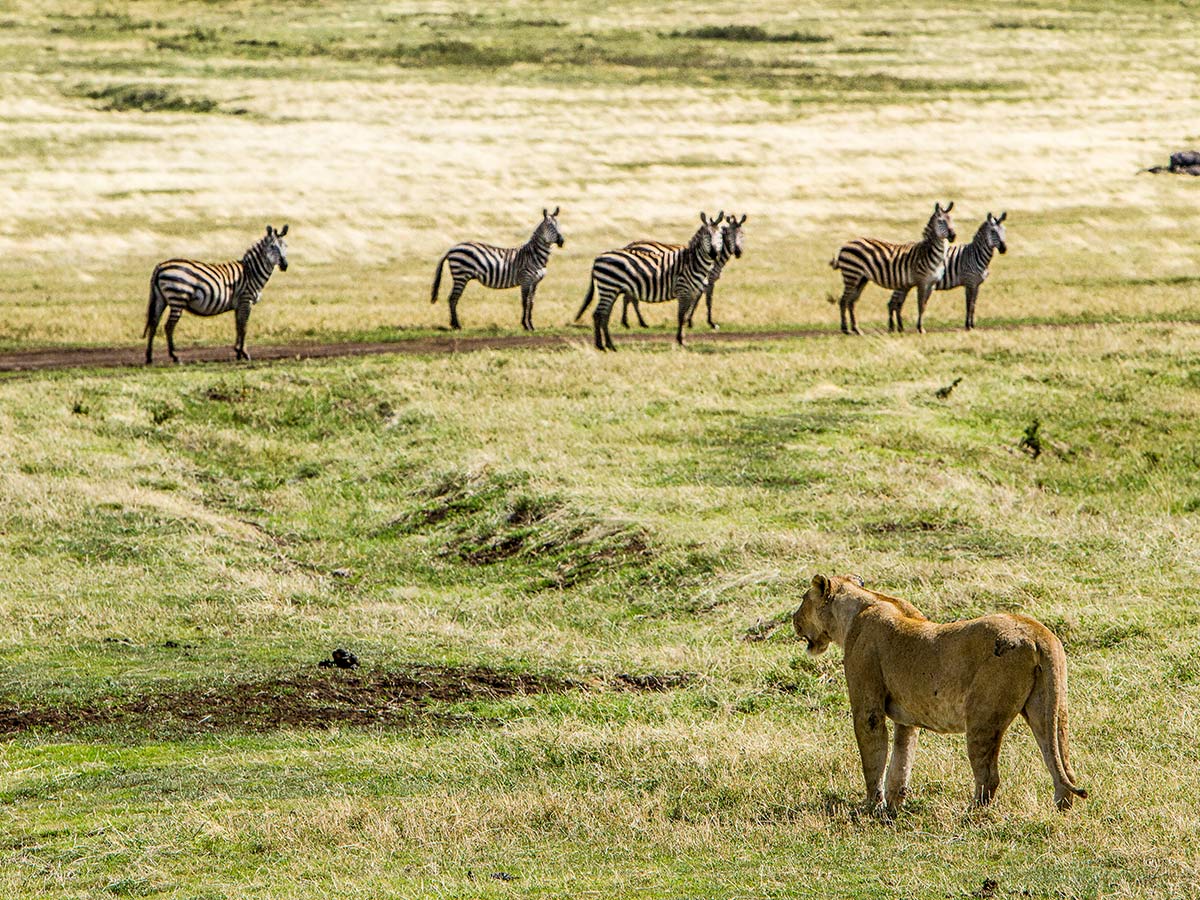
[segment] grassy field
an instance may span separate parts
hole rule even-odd
[[[561,350],[36,374],[0,377],[0,890],[8,897],[1172,897],[1200,896],[1200,670],[1193,585],[1200,568],[1200,247],[1195,238],[1200,179],[1136,174],[1199,139],[1194,3],[934,4],[588,4],[151,3],[0,5],[0,348],[137,343],[151,267],[167,256],[236,257],[267,224],[290,223],[291,268],[275,275],[250,324],[250,342],[406,337],[444,327],[446,308],[427,303],[434,261],[454,239],[524,240],[543,206],[561,204],[567,247],[555,252],[534,313],[539,326],[564,332],[584,292],[591,255],[636,237],[684,238],[701,208],[747,212],[748,247],[717,288],[717,320],[746,330],[833,325],[831,253],[849,236],[915,237],[935,199],[955,201],[963,240],[987,211],[1009,210],[1009,248],[981,293],[978,332],[960,333],[961,294],[934,299],[931,335],[880,336],[886,293],[872,287],[858,306],[868,337],[706,344],[699,330],[691,352],[633,344],[603,357],[580,340]],[[788,622],[813,572],[855,572],[942,620],[1008,609],[1039,617],[1063,638],[1070,664],[1073,761],[1092,797],[1062,817],[1028,729],[1010,732],[996,804],[975,810],[962,737],[923,736],[909,805],[894,821],[866,814],[839,653],[807,658]],[[518,297],[470,288],[459,310],[469,334],[518,330]],[[184,319],[180,347],[231,341],[233,321]],[[318,668],[336,646],[356,652],[360,670]]]

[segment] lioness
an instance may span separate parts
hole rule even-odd
[[[909,602],[865,589],[858,578],[815,576],[793,620],[796,633],[807,642],[809,655],[823,654],[831,641],[843,648],[845,673],[869,802],[896,810],[906,793],[919,727],[942,733],[966,733],[968,754],[975,778],[975,801],[989,804],[999,784],[998,759],[1002,736],[1018,713],[1024,716],[1035,736],[1055,785],[1055,802],[1060,810],[1070,809],[1074,796],[1086,798],[1088,792],[1076,786],[1068,754],[1065,656],[1061,643],[1049,629],[1029,617],[1002,613],[949,624],[932,623]],[[892,758],[886,770],[888,731],[885,716],[896,722]]]

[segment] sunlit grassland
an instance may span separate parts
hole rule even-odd
[[[435,261],[454,240],[523,241],[544,206],[561,205],[567,247],[554,251],[534,320],[579,338],[561,350],[109,372],[54,372],[0,377],[0,890],[10,897],[983,897],[1063,898],[1196,896],[1200,877],[1197,613],[1200,487],[1199,180],[1136,173],[1199,139],[1194,2],[968,3],[516,3],[151,3],[0,4],[0,348],[137,342],[153,263],[173,255],[234,258],[269,224],[290,223],[291,269],[274,276],[250,323],[250,342],[403,337],[445,327],[446,305],[427,302]],[[963,738],[923,735],[909,805],[893,822],[866,813],[839,654],[806,658],[787,622],[813,572],[852,572],[943,620],[1005,610],[1036,616],[1062,636],[1069,656],[1073,761],[1092,797],[1064,817],[1024,724],[1006,740],[997,804],[973,810]],[[686,238],[701,208],[748,213],[746,249],[717,287],[717,321],[747,331],[836,325],[830,255],[849,236],[916,237],[934,200],[954,200],[961,241],[989,211],[1009,211],[1009,249],[982,290],[978,332],[960,333],[961,293],[933,300],[930,336],[883,337],[885,292],[870,287],[858,307],[868,337],[706,344],[699,328],[691,351],[632,345],[602,357],[568,323],[583,296],[592,255],[637,237]],[[358,708],[320,692],[391,677],[425,678],[450,689],[415,703],[382,689],[360,702],[388,713],[376,725],[348,725]],[[518,298],[470,287],[460,309],[467,334],[517,331]],[[184,319],[179,344],[228,343],[233,321]],[[535,686],[509,694],[453,690],[473,672]],[[362,675],[316,668],[335,646],[358,653]],[[1036,421],[1043,452],[1035,460],[1017,444]]]
[[[568,245],[554,254],[534,315],[540,328],[564,328],[580,304],[594,254],[639,237],[684,240],[702,207],[748,213],[747,250],[720,285],[718,320],[733,328],[828,323],[835,317],[824,298],[840,285],[826,264],[841,242],[860,233],[901,240],[917,236],[935,199],[955,200],[960,237],[966,241],[987,211],[1009,210],[1010,254],[998,260],[981,299],[980,321],[1089,317],[1194,317],[1196,307],[1195,180],[1136,174],[1200,138],[1194,85],[1194,7],[1186,3],[1072,4],[1071,11],[962,3],[921,13],[899,4],[622,5],[606,11],[571,1],[455,10],[434,3],[307,5],[279,13],[267,4],[12,5],[0,29],[0,143],[5,190],[0,203],[0,344],[133,344],[141,333],[149,272],[157,260],[178,254],[219,260],[238,256],[268,223],[290,222],[293,269],[275,276],[251,324],[251,342],[352,336],[394,337],[447,324],[446,308],[427,303],[434,264],[451,242],[471,238],[512,245],[527,238],[542,207],[561,204]],[[462,303],[467,329],[517,329],[519,299],[473,286]],[[228,342],[233,322],[187,319],[180,342]],[[962,298],[940,295],[930,312],[935,325],[958,325]],[[885,296],[872,287],[861,301],[864,322],[882,322]]]
[[[427,703],[405,724],[374,728],[213,729],[185,712],[17,734],[4,748],[5,890],[14,895],[321,896],[437,895],[780,896],[968,894],[993,877],[1011,897],[1186,896],[1196,875],[1196,617],[1199,328],[1141,325],[928,336],[923,342],[865,338],[596,355],[590,349],[240,367],[195,366],[125,375],[41,375],[0,381],[0,570],[3,574],[3,688],[9,708],[117,709],[129,699],[309,672],[332,646],[351,646],[373,672],[431,663],[568,679],[579,687],[535,695]],[[1022,724],[1005,745],[1002,793],[991,812],[972,812],[962,738],[923,738],[910,807],[892,824],[860,815],[858,766],[837,655],[809,661],[783,622],[813,571],[851,571],[945,619],[1007,609],[1037,616],[1063,635],[1070,659],[1073,756],[1092,797],[1066,818],[1053,812],[1049,779]],[[622,691],[611,679],[623,673],[680,674],[685,682],[662,693]],[[1016,444],[1037,418],[1044,452],[1033,460]],[[945,401],[934,391],[962,377]]]

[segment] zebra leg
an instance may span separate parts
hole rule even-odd
[[[706,288],[706,308],[707,322],[712,330],[719,330],[719,326],[713,321],[712,312],[712,307],[713,295],[715,287],[715,282],[710,282]],[[689,319],[689,328],[691,323]]]
[[[180,362],[175,352],[175,347],[173,338],[175,327],[183,311],[183,307],[171,306],[167,321],[164,327],[164,332],[166,337],[170,359],[175,363]]]
[[[699,301],[699,295],[689,299],[678,298],[678,324],[676,337],[676,341],[679,346],[685,346],[684,339],[684,329],[686,325],[690,324],[691,318]]]
[[[250,317],[251,305],[248,301],[240,301],[235,309],[236,335],[235,353],[238,360],[250,361],[250,358],[244,349],[247,323]]]
[[[531,322],[531,290],[529,286],[522,284],[521,289],[522,315],[521,319],[522,329],[529,331],[533,330]]]
[[[161,303],[154,303],[153,300],[146,323],[147,341],[145,363],[149,366],[152,362],[152,349],[156,331],[159,325],[162,314],[165,308],[165,304]]]
[[[609,322],[613,305],[615,304],[616,294],[611,294],[603,288],[599,288],[597,303],[593,313],[595,347],[600,351],[617,350],[613,344],[609,330]]]
[[[623,303],[621,322],[623,328],[628,329],[630,326],[628,320],[628,313],[631,302],[629,296],[624,296],[622,299],[622,305]]]
[[[919,334],[924,334],[925,330],[923,326],[923,316],[926,305],[932,293],[933,285],[917,285],[918,297],[918,307],[917,330]]]
[[[861,334],[857,327],[854,312],[854,306],[867,282],[867,279],[863,278],[853,283],[848,276],[844,281],[844,291],[839,303],[841,319],[841,329],[843,334]]]
[[[975,306],[978,294],[978,286],[971,286],[969,285],[965,287],[966,297],[966,315],[965,326],[966,330],[973,330],[975,326]]]
[[[889,302],[889,332],[893,331],[893,314],[894,318],[895,331],[902,334],[904,330],[902,315],[902,308],[906,300],[909,289],[905,288],[894,291]]]
[[[450,314],[450,327],[459,331],[462,327],[457,315],[457,308],[458,302],[462,294],[469,279],[455,276],[451,292],[448,299]]]

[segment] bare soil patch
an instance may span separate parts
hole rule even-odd
[[[683,673],[628,675],[585,681],[550,676],[502,672],[483,667],[446,667],[418,666],[401,671],[317,669],[252,680],[154,691],[136,695],[103,698],[90,702],[40,706],[0,697],[0,736],[13,736],[32,731],[68,733],[97,728],[117,728],[145,734],[202,733],[226,730],[267,731],[279,728],[424,724],[465,724],[472,719],[429,709],[434,704],[597,689],[660,691],[684,685],[694,677]]]

